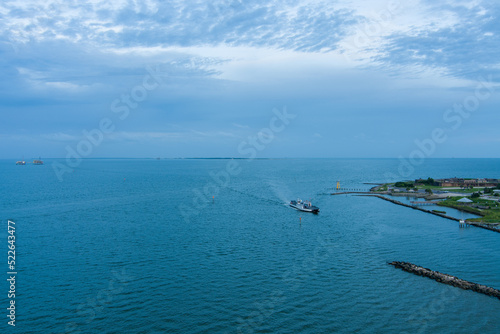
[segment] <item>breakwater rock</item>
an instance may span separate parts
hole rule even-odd
[[[423,208],[412,205],[407,204],[381,195],[364,195],[365,196],[370,196],[379,198],[392,203],[395,204],[407,207],[412,209],[417,210],[435,215],[445,218],[450,220],[459,221],[460,219],[446,215],[446,214],[439,213],[430,211]],[[359,195],[362,196],[364,196],[363,195]]]
[[[435,280],[441,283],[453,286],[466,290],[470,290],[500,299],[500,290],[495,289],[487,286],[471,282],[457,278],[457,277],[442,273],[418,266],[414,264],[406,262],[393,261],[388,264],[407,272],[415,274],[415,275],[427,277]]]

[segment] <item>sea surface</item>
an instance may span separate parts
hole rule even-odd
[[[7,258],[7,218],[16,222],[16,327],[7,326],[7,281],[3,283],[1,333],[472,333],[500,333],[500,300],[473,292],[461,290],[401,271],[386,263],[392,261],[408,261],[428,268],[500,289],[500,234],[478,228],[459,228],[458,223],[374,198],[349,195],[330,196],[339,180],[342,187],[368,190],[371,186],[363,183],[385,182],[388,174],[397,175],[400,161],[389,159],[180,160],[87,159],[59,181],[51,165],[55,160],[46,159],[43,166],[16,166],[13,160],[0,160],[0,214],[4,254]],[[500,178],[500,159],[429,159],[401,179],[456,177],[481,177]],[[312,200],[321,210],[319,215],[302,213],[287,207],[287,202],[298,197]],[[5,277],[7,264],[3,260]]]

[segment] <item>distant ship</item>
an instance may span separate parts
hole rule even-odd
[[[40,157],[38,160],[33,160],[33,164],[36,165],[42,165],[44,164],[42,160],[41,159]]]
[[[16,165],[26,165],[26,162],[24,161],[18,161],[17,160]]]
[[[317,207],[312,205],[310,201],[303,201],[300,199],[296,200],[298,201],[292,200],[290,203],[290,207],[294,208],[300,211],[306,212],[310,212],[315,214],[319,213],[320,209]]]

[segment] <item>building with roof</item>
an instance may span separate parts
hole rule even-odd
[[[473,201],[465,197],[458,200],[457,199],[457,203],[459,203],[461,205],[471,205],[471,203],[475,203]]]
[[[473,179],[453,178],[448,179],[441,179],[435,180],[438,186],[443,187],[493,187],[497,186],[500,182],[498,179],[489,179],[481,178]]]

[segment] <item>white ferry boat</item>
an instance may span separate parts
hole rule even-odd
[[[294,208],[300,211],[306,212],[310,212],[315,214],[319,213],[320,209],[317,207],[312,205],[310,201],[303,201],[300,199],[296,200],[298,201],[292,200],[290,203],[290,207]]]

